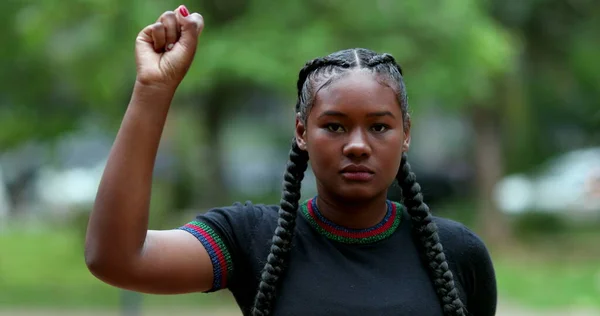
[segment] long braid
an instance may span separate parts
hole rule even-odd
[[[401,188],[404,201],[411,219],[415,236],[418,241],[423,260],[429,271],[437,294],[441,302],[445,315],[462,316],[467,314],[466,309],[458,294],[454,281],[453,275],[450,269],[439,237],[437,225],[433,222],[433,218],[428,206],[424,203],[420,185],[417,183],[415,174],[411,171],[411,167],[407,160],[407,155],[403,154],[399,170],[396,178]],[[404,118],[405,130],[409,127],[408,102],[401,68],[390,54],[375,55],[367,61],[367,66],[373,68],[376,72],[389,74],[387,79],[396,83],[398,97]]]
[[[466,310],[463,303],[458,295],[458,291],[455,285],[453,275],[450,269],[439,238],[438,229],[429,210],[428,206],[424,203],[420,185],[417,183],[415,174],[411,170],[410,164],[408,163],[406,154],[403,154],[397,178],[399,184],[402,190],[402,194],[404,198],[404,202],[412,221],[416,239],[421,243],[420,247],[423,254],[424,263],[428,268],[431,276],[438,296],[441,301],[445,315],[462,316],[466,315]]]
[[[285,268],[285,262],[288,258],[288,254],[291,248],[295,228],[298,205],[301,194],[301,182],[307,167],[309,157],[307,152],[299,148],[294,137],[290,152],[290,159],[287,164],[284,177],[282,198],[280,204],[278,224],[273,237],[269,255],[262,271],[260,280],[252,311],[253,316],[269,316],[273,309],[277,291],[278,281],[282,276]],[[317,58],[306,63],[299,73],[299,78],[297,83],[298,95],[296,106],[296,112],[306,114],[312,101],[310,96],[315,92],[307,85],[308,78],[318,70],[322,73],[330,75],[335,67],[349,68],[350,64],[342,59],[326,58]]]
[[[286,171],[284,175],[283,192],[280,204],[278,224],[272,239],[272,245],[265,265],[261,274],[261,279],[255,299],[252,315],[257,316],[263,316],[270,315],[276,295],[277,282],[283,273],[285,261],[290,250],[296,223],[296,217],[300,196],[301,182],[307,169],[308,157],[307,153],[299,148],[294,137],[289,155],[290,157],[286,167]]]

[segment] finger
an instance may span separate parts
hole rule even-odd
[[[204,22],[203,18],[199,13],[195,13],[185,16],[182,13],[182,6],[178,9],[176,14],[179,25],[181,25],[181,35],[179,41],[181,44],[189,48],[195,47],[199,36],[204,28]]]
[[[162,14],[159,20],[164,25],[165,31],[165,47],[167,51],[172,49],[173,45],[177,41],[178,37],[179,29],[175,12],[171,11],[168,11]]]
[[[153,41],[155,51],[160,52],[164,51],[165,47],[166,38],[164,25],[160,22],[158,22],[153,24],[149,27]]]
[[[188,21],[189,19],[195,27],[196,29],[196,36],[199,36],[201,33],[204,27],[204,21],[203,16],[198,13],[193,13],[188,17]]]

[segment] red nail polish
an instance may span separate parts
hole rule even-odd
[[[189,11],[187,9],[184,5],[182,5],[179,10],[181,14],[183,17],[187,17],[189,15]]]

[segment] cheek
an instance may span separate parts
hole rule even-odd
[[[339,146],[328,135],[324,135],[324,131],[312,131],[307,134],[306,140],[307,144],[307,151],[309,155],[312,169],[317,172],[321,169],[325,171],[331,169],[331,165],[337,165],[341,152],[338,148]]]
[[[402,150],[402,145],[404,141],[404,138],[402,134],[398,135],[398,136],[387,139],[385,143],[380,148],[379,154],[381,163],[384,168],[393,172],[394,177],[400,164],[403,151]]]

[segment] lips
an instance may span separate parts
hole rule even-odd
[[[341,170],[341,173],[369,173],[373,174],[374,172],[369,168],[363,165],[358,165],[352,164],[354,165],[349,165],[345,167]]]
[[[346,180],[355,181],[365,182],[371,180],[374,175],[374,171],[371,169],[363,165],[356,165],[352,164],[354,165],[349,165],[343,168],[340,172]]]

